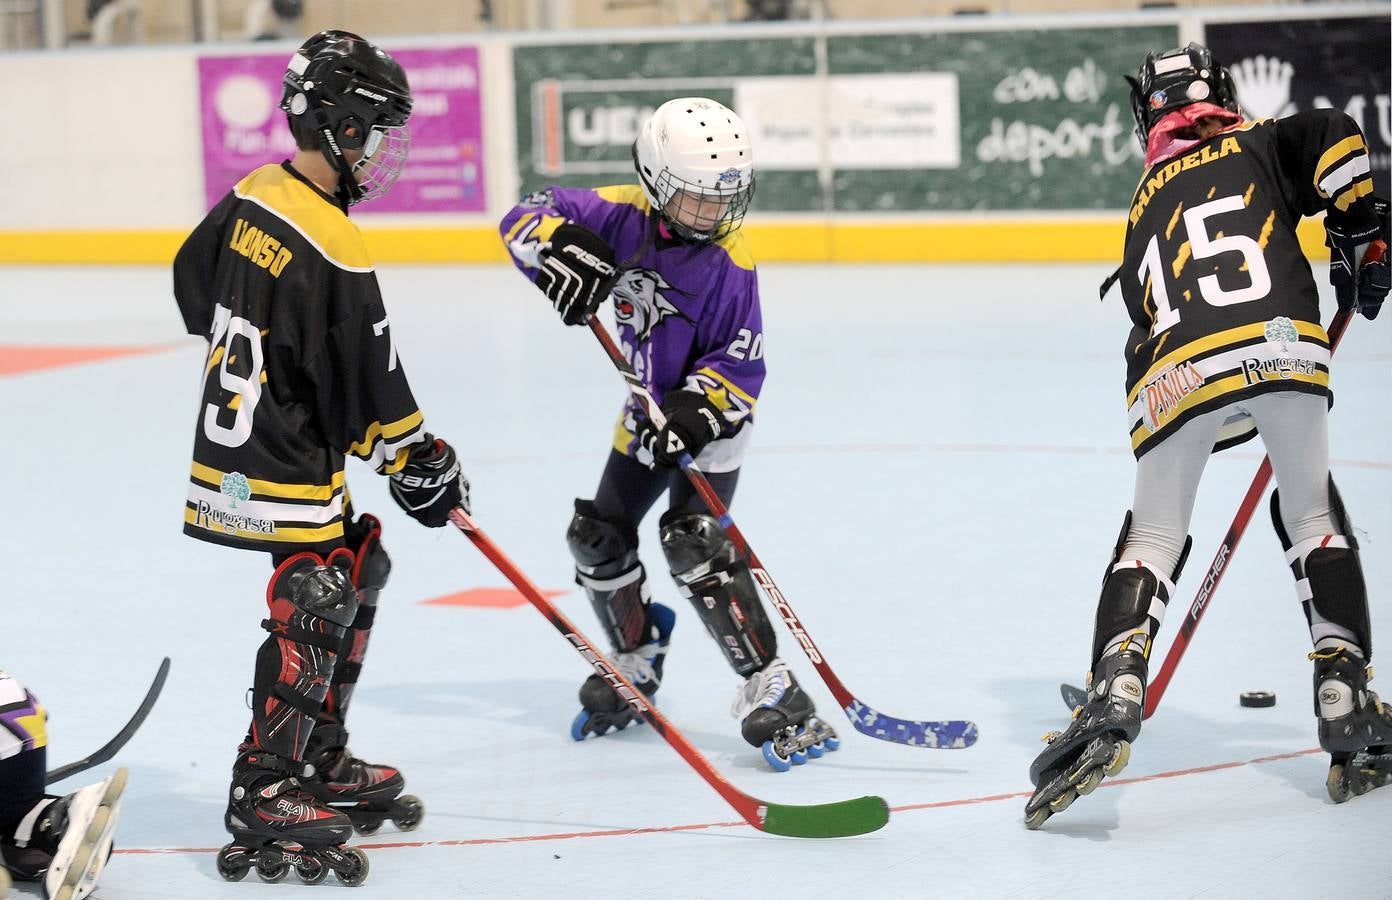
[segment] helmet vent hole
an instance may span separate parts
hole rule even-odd
[[[713,140],[714,140],[712,136],[708,136],[706,139],[707,142],[713,142]]]
[[[717,159],[717,154],[711,154],[710,157],[712,160]]]

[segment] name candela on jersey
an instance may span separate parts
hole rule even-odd
[[[174,263],[175,294],[188,331],[209,339],[184,519],[184,533],[211,542],[281,553],[305,550],[327,551],[342,543],[348,500],[344,477],[345,456],[354,454],[385,475],[402,468],[410,446],[424,439],[423,422],[397,355],[374,272],[360,233],[334,201],[287,165],[261,167],[236,185],[185,241]]]
[[[1329,338],[1319,323],[1318,292],[1294,228],[1300,217],[1327,210],[1330,216],[1371,217],[1371,183],[1365,145],[1355,123],[1338,110],[1311,110],[1283,119],[1241,123],[1215,136],[1181,157],[1155,164],[1140,181],[1131,205],[1120,283],[1133,326],[1127,342],[1127,399],[1132,448],[1138,458],[1191,418],[1266,391],[1328,392]],[[1216,450],[1247,440],[1256,432],[1249,416],[1237,414],[1220,429]]]

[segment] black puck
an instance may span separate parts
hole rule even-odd
[[[1257,708],[1273,707],[1276,702],[1275,694],[1271,692],[1255,691],[1253,692],[1245,692],[1240,695],[1239,702],[1242,707]]]

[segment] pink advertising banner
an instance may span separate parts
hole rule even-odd
[[[361,207],[363,212],[429,213],[482,212],[485,208],[478,51],[476,46],[389,51],[406,71],[415,104],[409,121],[412,143],[407,166],[388,194]],[[287,159],[294,154],[294,143],[279,104],[288,54],[205,57],[198,59],[206,203],[211,209],[241,177],[260,165]]]

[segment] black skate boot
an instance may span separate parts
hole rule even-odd
[[[742,719],[741,731],[744,738],[751,745],[760,748],[766,760],[775,771],[783,772],[840,747],[835,731],[815,715],[815,707],[811,697],[801,689],[787,664],[775,656],[763,669],[751,674],[740,688],[731,708],[731,716]]]
[[[1031,765],[1030,778],[1036,789],[1025,808],[1025,824],[1030,830],[1038,829],[1054,813],[1062,812],[1078,797],[1091,793],[1106,776],[1116,776],[1129,762],[1130,749],[1141,728],[1147,676],[1147,661],[1141,653],[1127,650],[1103,657],[1089,677],[1088,702],[1074,710],[1073,719],[1064,731],[1046,736],[1048,744]]]
[[[343,846],[353,830],[348,816],[326,806],[304,790],[299,778],[310,767],[252,748],[240,753],[235,763],[225,824],[234,841],[222,847],[217,856],[218,872],[226,881],[240,881],[253,866],[262,880],[273,883],[282,880],[293,865],[299,878],[310,885],[324,881],[331,868],[341,883],[350,887],[363,883],[369,871],[367,856],[360,850]],[[293,843],[302,849],[287,849]]]
[[[315,772],[301,780],[305,790],[331,808],[347,815],[358,832],[367,836],[375,833],[388,818],[402,831],[414,830],[423,818],[424,804],[414,795],[402,795],[405,783],[402,774],[393,767],[366,762],[352,755],[347,746],[348,731],[342,725],[319,723],[311,734],[305,756]]]
[[[7,866],[19,880],[41,881],[47,900],[79,900],[90,895],[111,855],[114,831],[128,772],[121,767],[109,778],[62,797],[44,797],[17,826],[14,836],[6,836],[0,846],[5,866],[0,868],[2,874]]]
[[[650,640],[629,652],[615,652],[610,658],[617,670],[647,698],[651,698],[660,686],[664,662],[675,621],[675,613],[669,608],[656,602],[649,605],[650,624]],[[580,687],[579,698],[582,709],[572,724],[571,735],[574,740],[581,741],[591,734],[601,736],[612,730],[622,730],[632,723],[642,723],[644,719],[634,714],[626,702],[615,693],[606,680],[597,674],[591,674]]]
[[[1363,659],[1340,647],[1335,649],[1310,653],[1314,665],[1314,689],[1320,747],[1331,754],[1331,765],[1326,783],[1329,795],[1335,803],[1343,803],[1351,798],[1392,782],[1392,709],[1367,687],[1373,672]]]

